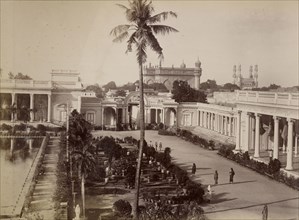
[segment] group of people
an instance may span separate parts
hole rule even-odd
[[[235,173],[232,167],[229,172],[229,183],[231,183],[232,185],[234,177]],[[214,175],[214,180],[216,186],[218,183],[218,172],[219,171],[215,170]],[[191,169],[191,173],[194,175],[196,172],[196,165],[194,162]]]
[[[158,151],[158,146],[159,148],[159,150],[162,151],[162,143],[160,140],[159,145],[157,141],[156,140],[155,145],[155,150]],[[152,141],[150,141],[149,146],[150,147],[154,147]]]

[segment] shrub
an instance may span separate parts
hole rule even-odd
[[[279,160],[277,159],[273,159],[275,160],[270,160],[268,167],[268,172],[271,174],[275,174],[273,173],[279,172],[280,168],[281,168],[281,164]]]
[[[158,132],[159,136],[160,135],[175,136],[177,134],[174,132],[162,129],[159,129]]]
[[[113,208],[115,216],[122,217],[128,217],[130,216],[132,211],[132,207],[128,201],[120,199],[121,200],[119,200],[115,202],[114,201]]]
[[[12,130],[12,126],[8,125],[4,123],[4,124],[1,125],[1,130],[10,131]]]

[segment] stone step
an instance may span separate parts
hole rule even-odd
[[[34,191],[33,196],[42,196],[40,195],[47,196],[52,196],[53,194],[53,192],[51,191],[39,190],[41,191]]]
[[[41,195],[33,195],[32,197],[32,201],[49,200],[50,202],[52,199],[52,195],[50,194],[43,194]]]
[[[40,200],[36,201],[32,201],[30,204],[31,209],[34,210],[50,210],[54,208],[54,203],[50,201],[46,200]]]

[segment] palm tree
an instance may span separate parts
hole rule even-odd
[[[129,24],[125,24],[119,25],[112,29],[111,34],[114,38],[113,42],[121,42],[128,37],[127,44],[127,52],[132,52],[132,46],[135,46],[136,50],[137,61],[139,68],[139,80],[140,102],[140,143],[138,161],[136,175],[136,186],[135,203],[133,207],[133,211],[134,217],[138,219],[138,210],[141,164],[141,163],[145,131],[144,133],[144,106],[143,83],[143,65],[146,61],[147,57],[146,50],[149,47],[158,54],[160,59],[163,59],[162,47],[160,45],[155,35],[156,34],[160,34],[164,35],[173,32],[178,32],[177,30],[169,26],[157,24],[158,23],[165,20],[170,16],[177,17],[176,13],[172,12],[173,11],[158,13],[160,14],[153,15],[154,9],[150,0],[129,0],[129,7],[119,4],[117,5],[125,10],[125,14]]]
[[[95,165],[95,158],[94,156],[95,152],[95,148],[93,145],[92,141],[91,128],[91,124],[85,120],[83,115],[74,110],[71,114],[70,118],[69,133],[69,142],[72,147],[72,157],[77,165],[78,169],[78,176],[81,181],[81,186],[82,208],[82,212],[84,218],[85,216],[85,180],[89,173],[94,169]]]
[[[78,167],[78,175],[81,180],[81,187],[82,207],[82,212],[84,218],[85,216],[85,180],[89,173],[94,170],[95,166],[95,160],[93,148],[95,148],[91,145],[86,145],[80,150],[76,150],[72,152],[72,155]]]

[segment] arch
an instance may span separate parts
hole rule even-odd
[[[131,103],[132,104],[138,104],[139,106],[139,91],[133,91],[135,92],[130,92],[128,96],[126,97],[124,101],[125,105],[127,105]],[[144,93],[144,104],[147,105],[148,103],[148,99],[146,95]]]
[[[152,83],[150,84],[154,83],[153,79],[149,79],[146,81],[146,84]]]
[[[103,116],[103,125],[107,127],[111,127],[111,128],[116,126],[116,109],[114,107],[106,106],[108,107],[104,107],[103,114],[104,118]]]

